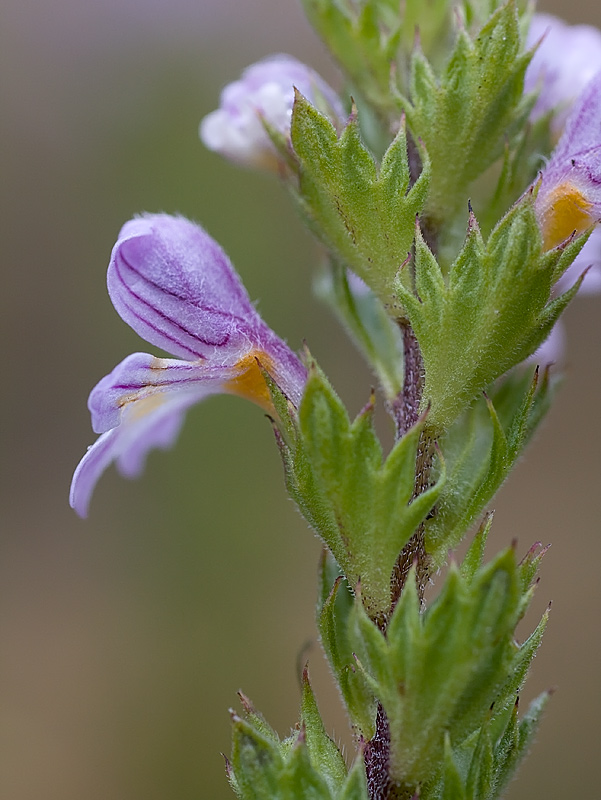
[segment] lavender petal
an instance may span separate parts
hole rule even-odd
[[[173,354],[187,359],[208,358],[218,349],[225,353],[238,350],[245,339],[252,338],[260,320],[227,256],[215,241],[199,226],[182,218],[165,215],[147,215],[125,224],[113,250],[107,276],[109,294],[118,313],[133,329],[149,342]]]

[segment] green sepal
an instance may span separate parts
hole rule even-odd
[[[278,794],[273,796],[285,800],[332,800],[333,796],[326,782],[320,773],[314,768],[307,744],[305,740],[306,733],[302,725],[299,734],[291,748],[289,759],[280,773],[278,783]]]
[[[484,552],[489,532],[492,525],[493,517],[493,513],[489,512],[485,516],[474,538],[467,551],[463,561],[460,566],[461,577],[470,582],[472,581],[477,571],[482,567]]]
[[[494,778],[494,764],[493,745],[491,739],[489,727],[486,721],[480,730],[467,778],[466,785],[466,793],[467,797],[480,800],[490,797]]]
[[[445,732],[444,751],[444,757],[439,784],[434,787],[428,787],[424,795],[422,791],[422,798],[432,800],[439,798],[446,800],[467,800],[464,782],[463,778],[458,769],[454,759],[449,735]]]
[[[513,703],[542,635],[543,622],[521,648],[514,643],[514,630],[519,617],[523,592],[522,576],[512,548],[508,549],[483,568],[466,570],[465,575],[452,563],[438,599],[425,611],[421,613],[413,568],[384,635],[368,616],[361,601],[356,598],[348,629],[358,666],[386,713],[390,727],[391,749],[391,775],[409,787],[433,780],[444,757],[445,735],[454,743],[462,742],[477,733],[481,759],[490,760],[492,735],[482,733],[483,719],[491,719],[489,710],[494,703],[495,714],[504,715]],[[482,792],[487,780],[485,773],[472,777],[472,785]]]
[[[354,287],[354,283],[344,267],[332,260],[329,267],[316,283],[316,291],[333,309],[376,374],[387,401],[392,402],[401,392],[403,381],[403,343],[399,327],[386,312],[381,302],[367,286]]]
[[[362,751],[361,749],[350,770],[347,778],[339,793],[335,800],[368,800],[368,794],[366,774]]]
[[[551,545],[543,546],[540,542],[536,542],[530,549],[522,560],[519,565],[522,584],[522,590],[526,599],[529,600],[533,589],[533,581],[543,558]]]
[[[339,688],[354,729],[367,740],[371,739],[375,732],[376,701],[362,674],[357,669],[348,629],[354,598],[332,555],[324,548],[320,566],[320,600],[317,610],[317,624],[323,648]]]
[[[456,547],[466,532],[481,514],[505,480],[549,408],[555,382],[550,380],[548,369],[540,379],[538,369],[531,370],[520,367],[489,389],[489,394],[472,405],[438,442],[446,463],[446,481],[437,503],[436,512],[425,524],[426,548],[435,566],[439,566],[445,559],[448,551]]]
[[[230,783],[241,800],[270,800],[277,795],[279,779],[284,763],[278,742],[265,735],[251,719],[244,719],[233,713],[232,717],[233,733],[233,742],[231,763],[228,770],[231,774]]]
[[[422,404],[431,406],[427,423],[441,434],[449,428],[465,408],[498,377],[530,356],[548,336],[557,319],[577,290],[577,285],[556,299],[549,300],[554,282],[575,256],[578,242],[544,253],[532,193],[528,191],[502,219],[485,244],[474,214],[470,212],[467,236],[463,247],[446,277],[419,231],[416,237],[415,254],[416,296],[399,280],[395,288],[419,343],[425,367],[425,381]]]
[[[527,753],[537,732],[542,714],[551,695],[551,692],[544,692],[532,701],[526,713],[517,726],[517,732],[513,725],[510,747],[503,741],[503,750],[506,754],[505,758],[499,765],[496,782],[498,793],[502,792],[514,775],[522,760]]]
[[[304,727],[306,744],[309,756],[312,763],[319,766],[319,771],[333,796],[347,778],[347,768],[343,757],[339,749],[326,732],[309,679],[307,666],[305,666],[302,677],[301,714],[301,723]]]
[[[240,695],[244,711],[243,717],[232,712],[233,736],[233,747],[231,761],[226,759],[226,769],[230,783],[240,800],[342,800],[368,800],[362,752],[358,756],[352,770],[348,772],[342,755],[334,743],[326,734],[305,670],[303,677],[303,692],[301,706],[301,720],[295,732],[282,741],[244,696]]]
[[[517,769],[530,744],[549,696],[548,691],[535,699],[521,720],[518,715],[519,705],[518,700],[500,714],[496,714],[493,707],[487,714],[481,728],[457,746],[453,746],[448,734],[445,741],[444,760],[439,774],[436,779],[423,785],[420,794],[421,800],[493,800],[500,796]]]
[[[440,77],[436,75],[420,48],[416,46],[412,59],[409,96],[399,96],[399,106],[405,111],[410,129],[415,138],[423,141],[431,161],[432,174],[426,216],[437,225],[452,216],[464,199],[467,187],[503,154],[506,141],[517,133],[526,120],[534,100],[523,93],[524,75],[533,53],[521,53],[519,17],[514,0],[509,1],[496,10],[477,35],[472,36],[460,24],[454,49]]]
[[[412,247],[414,232],[414,220],[425,204],[428,189],[429,167],[425,151],[421,148],[422,173],[412,185],[407,153],[407,142],[404,120],[378,167],[361,140],[356,110],[352,114],[340,138],[329,120],[297,93],[294,105],[291,127],[292,142],[298,161],[298,187],[293,189],[299,208],[309,227],[335,257],[362,277],[387,307],[394,303],[393,286],[396,276]]]
[[[553,148],[550,123],[553,116],[550,112],[530,122],[521,130],[511,143],[505,142],[502,164],[494,192],[491,198],[490,191],[491,182],[487,175],[470,189],[473,206],[477,208],[480,225],[484,234],[488,235],[505,212],[530,184],[536,180],[538,173],[544,165],[544,159],[550,155]]]

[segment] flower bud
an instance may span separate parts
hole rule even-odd
[[[200,124],[200,137],[206,147],[235,162],[248,166],[275,169],[278,163],[278,155],[266,128],[289,139],[295,88],[329,117],[335,125],[342,125],[345,115],[339,98],[333,90],[315,71],[289,55],[281,54],[271,56],[252,65],[244,71],[240,79],[226,86],[221,94],[220,107],[206,116]]]

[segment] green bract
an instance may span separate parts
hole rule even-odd
[[[434,225],[450,219],[465,200],[467,186],[501,156],[507,139],[513,137],[525,122],[533,101],[523,94],[524,74],[532,54],[520,54],[520,34],[515,2],[511,1],[498,9],[476,35],[472,36],[464,29],[459,30],[455,47],[442,73],[438,75],[420,49],[416,47],[411,62],[411,77],[408,95],[399,95],[399,105],[405,111],[412,134],[423,141],[431,162],[431,185],[426,214]]]
[[[394,109],[394,102],[390,90],[391,63],[395,60],[402,33],[402,23],[394,3],[387,0],[367,0],[360,5],[348,0],[302,0],[309,19],[327,43],[333,54],[344,68],[353,82],[370,102],[382,113],[391,113]]]
[[[415,461],[423,423],[419,422],[402,437],[385,459],[373,426],[373,398],[351,424],[343,405],[317,366],[312,363],[296,424],[288,441],[279,440],[289,491],[307,520],[327,545],[353,589],[360,583],[364,605],[373,619],[388,612],[391,602],[391,575],[399,554],[435,503],[444,484],[444,466],[436,484],[414,498]]]
[[[529,356],[544,342],[561,313],[577,291],[579,283],[558,298],[550,299],[552,287],[583,245],[586,237],[580,237],[566,247],[544,252],[531,193],[527,193],[504,217],[485,243],[473,212],[470,217],[464,246],[446,276],[418,229],[415,248],[415,295],[399,279],[395,288],[419,343],[425,367],[423,405],[430,404],[429,425],[439,433],[443,433],[492,381]]]
[[[231,785],[240,800],[368,800],[365,773],[361,758],[357,759],[353,767],[349,772],[339,749],[326,734],[305,669],[304,675],[299,730],[282,741],[244,696],[240,695],[244,710],[243,716],[232,713],[233,731],[233,746],[231,762],[227,761],[227,772]]]
[[[294,191],[304,218],[311,229],[341,263],[349,267],[369,285],[385,305],[394,305],[394,288],[395,279],[413,244],[415,218],[425,204],[428,187],[429,173],[427,157],[422,151],[423,170],[412,186],[407,151],[407,138],[403,122],[378,167],[370,153],[362,143],[356,113],[352,114],[347,126],[339,138],[331,122],[301,96],[297,95],[294,107],[291,132],[293,148],[298,160],[298,186]]]
[[[516,563],[513,549],[500,554],[491,564],[474,571],[462,571],[452,563],[439,597],[425,612],[421,612],[413,574],[409,579],[384,635],[367,616],[362,603],[355,601],[348,623],[349,636],[358,667],[386,713],[390,728],[391,775],[403,786],[427,786],[435,783],[443,760],[446,737],[453,749],[467,746],[492,727],[493,745],[503,736],[508,720],[508,711],[514,706],[528,667],[540,642],[547,617],[525,643],[518,647],[514,640],[514,629],[530,596],[530,585],[524,586],[522,571],[528,569]]]

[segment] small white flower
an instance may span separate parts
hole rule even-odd
[[[206,147],[235,162],[249,166],[275,168],[278,160],[277,153],[265,129],[264,122],[285,136],[289,135],[295,88],[299,90],[308,100],[330,116],[334,124],[342,124],[344,113],[340,100],[334,91],[317,73],[301,62],[288,55],[280,54],[265,59],[252,65],[245,70],[240,79],[226,86],[221,95],[219,108],[205,117],[200,124],[200,137]]]

